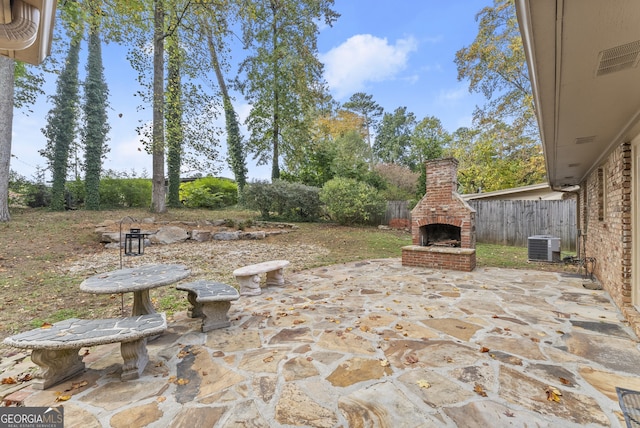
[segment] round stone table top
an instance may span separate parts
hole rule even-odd
[[[99,294],[108,294],[140,291],[168,285],[179,281],[190,276],[190,271],[186,266],[179,264],[153,264],[130,268],[126,268],[95,275],[86,279],[81,283],[80,288],[82,291]]]

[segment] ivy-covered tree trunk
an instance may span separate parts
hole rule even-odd
[[[227,136],[227,148],[230,168],[234,174],[238,189],[239,200],[242,201],[242,192],[246,184],[247,178],[246,156],[243,145],[237,115],[234,109],[222,71],[218,57],[214,41],[210,31],[208,31],[207,36],[208,44],[211,60],[222,95],[225,115],[225,125]]]
[[[0,55],[0,87],[3,88],[0,92],[0,222],[6,222],[10,220],[10,214],[8,206],[8,190],[10,170],[10,164],[12,133],[13,110],[14,104],[14,80],[15,60]]]
[[[280,63],[279,56],[276,55],[272,64],[273,68],[273,85],[272,89],[273,101],[273,118],[272,122],[273,126],[272,141],[272,170],[271,177],[272,181],[280,178],[279,161],[279,149],[280,127],[279,113],[280,105],[280,92],[279,71]],[[280,5],[276,2],[272,2],[271,5],[273,13],[274,19],[272,26],[272,45],[274,50],[276,50],[278,46],[278,36],[279,32],[278,25],[278,20],[274,17],[278,17],[278,9]]]
[[[100,210],[100,195],[99,190],[103,156],[106,151],[106,143],[109,126],[107,122],[108,90],[104,75],[102,60],[100,31],[98,25],[91,25],[89,35],[87,73],[85,84],[85,101],[84,110],[85,120],[84,135],[85,157],[85,208],[89,210]]]
[[[182,145],[183,138],[182,115],[181,66],[182,61],[179,43],[178,32],[174,31],[167,39],[168,65],[168,76],[166,94],[167,156],[168,178],[168,205],[175,208],[181,206],[179,194],[180,186],[180,176]]]
[[[47,149],[40,153],[48,158],[52,173],[51,205],[50,209],[54,211],[61,211],[65,209],[65,190],[68,168],[70,148],[76,135],[78,114],[79,93],[78,72],[80,45],[81,37],[75,36],[70,39],[70,45],[65,64],[58,78],[56,94],[52,97],[53,105],[47,116],[47,125],[43,131],[47,140]]]
[[[159,213],[166,212],[166,196],[164,166],[165,159],[164,122],[164,42],[165,35],[164,30],[164,0],[155,0],[154,7],[154,39],[153,62],[153,102],[152,163],[152,212]]]

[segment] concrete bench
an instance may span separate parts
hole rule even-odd
[[[33,385],[34,389],[45,389],[74,376],[86,368],[79,353],[81,348],[111,343],[121,343],[121,353],[123,361],[121,380],[137,379],[149,361],[146,345],[146,337],[159,335],[167,329],[166,316],[162,313],[150,314],[124,318],[86,320],[73,318],[56,323],[48,327],[39,328],[5,338],[3,343],[16,348],[31,349],[31,360],[40,368],[34,376]]]
[[[240,294],[249,296],[261,294],[260,283],[261,282],[260,275],[266,272],[266,285],[271,285],[280,286],[284,285],[284,281],[283,270],[290,262],[286,260],[273,260],[243,267],[233,271],[233,274],[236,278],[240,286]]]
[[[228,311],[233,300],[237,300],[240,296],[237,290],[232,286],[222,283],[205,280],[200,280],[192,282],[177,285],[175,289],[189,292],[187,298],[192,306],[188,312],[188,316],[193,318],[202,317],[202,332],[206,332],[211,330],[230,326],[230,322],[228,318]]]

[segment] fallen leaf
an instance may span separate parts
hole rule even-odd
[[[540,341],[540,339],[536,338],[530,338],[531,341],[535,343],[539,343]]]
[[[185,385],[189,383],[190,381],[189,379],[179,378],[176,383],[179,385]]]
[[[78,389],[88,385],[88,382],[85,380],[78,382],[73,382],[70,389],[66,390],[68,391]]]
[[[559,379],[562,384],[567,385],[571,384],[572,383],[568,380],[564,378],[560,377]]]
[[[481,353],[486,353],[490,351],[490,349],[486,347],[482,347],[480,350]]]
[[[406,364],[414,364],[418,362],[420,362],[419,361],[418,357],[413,354],[410,354],[405,358]]]
[[[45,329],[49,329],[53,326],[51,325],[53,324],[46,322],[41,325],[41,328]]]
[[[395,327],[396,330],[402,330],[403,328],[403,326],[399,324],[396,324]]]
[[[547,400],[550,401],[560,402],[560,396],[562,396],[562,393],[557,389],[549,385],[545,391],[547,395]]]
[[[508,410],[504,412],[505,416],[509,417],[513,417],[516,415]]]
[[[370,327],[366,325],[364,325],[360,327],[360,330],[364,332],[368,332],[370,329]]]
[[[487,397],[487,393],[484,391],[483,387],[479,384],[475,384],[474,391],[475,392],[479,395],[483,397]]]
[[[32,375],[30,373],[26,373],[26,374],[19,375],[17,379],[18,382],[27,382],[33,379]]]
[[[293,321],[293,324],[296,325],[300,324],[305,323],[305,320],[301,319],[298,319]]]
[[[70,395],[63,395],[61,394],[57,396],[55,400],[57,402],[66,401],[70,400],[72,396]]]
[[[431,385],[425,380],[423,379],[421,379],[416,382],[419,387],[425,389],[426,389],[430,388]]]
[[[264,357],[263,362],[265,362],[266,363],[271,362],[275,359],[274,358],[273,356],[269,356],[265,358]]]
[[[159,403],[166,401],[166,397],[162,396],[161,396],[157,398],[157,402],[161,402]]]
[[[4,378],[1,380],[1,384],[7,384],[5,385],[12,384],[16,384],[17,382],[14,378],[10,377],[6,377],[8,378]]]
[[[386,367],[390,366],[390,362],[388,360],[384,359],[382,360],[380,360],[380,364],[382,367]]]

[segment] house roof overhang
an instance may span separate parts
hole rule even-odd
[[[615,4],[599,0],[516,0],[516,10],[529,70],[536,111],[545,157],[548,179],[551,186],[557,188],[581,184],[596,167],[600,166],[614,148],[640,134],[640,3],[636,0],[616,0]]]
[[[17,60],[36,65],[42,62],[50,54],[57,0],[0,0],[0,54]]]

